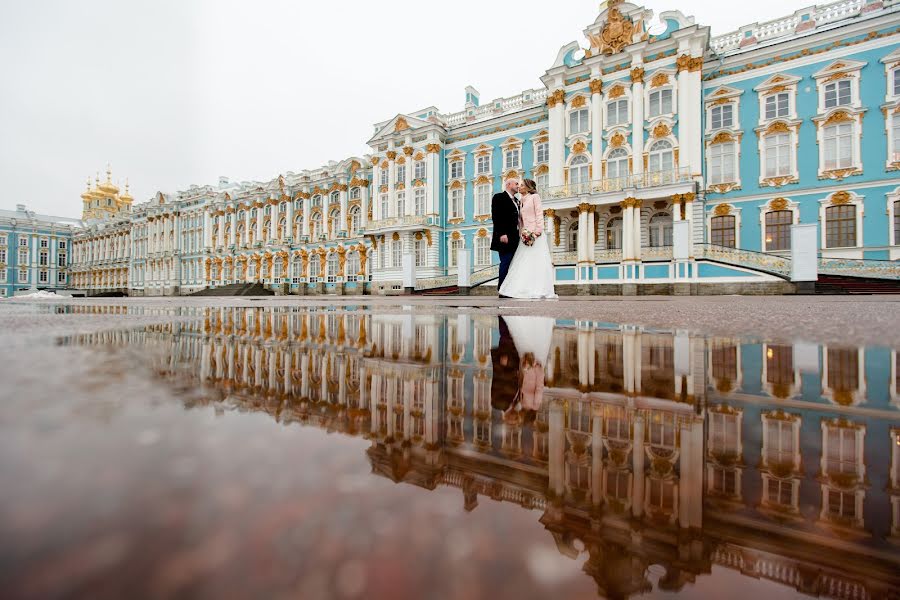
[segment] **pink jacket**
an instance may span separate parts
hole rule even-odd
[[[521,200],[521,205],[520,214],[522,218],[522,227],[536,234],[542,234],[544,226],[543,210],[540,196],[536,193],[523,196]]]

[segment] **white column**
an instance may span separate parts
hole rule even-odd
[[[348,231],[349,236],[349,229],[347,225],[348,190],[344,189],[339,192],[339,199],[340,207],[338,231]],[[338,232],[333,232],[336,237]]]
[[[282,232],[283,239],[289,238],[293,238],[294,234],[293,225],[294,217],[293,200],[287,200],[286,217],[286,223],[285,228],[286,230]]]
[[[637,173],[643,172],[644,132],[644,103],[643,80],[643,68],[642,64],[636,63],[632,70],[633,83],[632,88],[632,140],[634,172]],[[640,69],[640,74],[638,77],[636,69]]]
[[[595,233],[595,221],[596,217],[595,212],[596,207],[592,205],[591,209],[587,214],[587,227],[585,236],[586,240],[585,257],[586,261],[592,265],[595,263],[595,248],[596,244]]]
[[[411,154],[405,157],[406,165],[404,182],[405,194],[405,213],[408,217],[414,215],[414,191],[412,185],[413,178],[414,162]]]
[[[633,248],[632,255],[634,260],[641,260],[641,201],[637,200],[634,207],[632,208],[633,214],[632,218],[633,232],[632,236]]]
[[[632,222],[634,213],[631,207],[631,199],[627,199],[620,204],[623,208],[622,249],[623,260],[629,260],[633,259],[633,242],[632,240],[634,231]]]
[[[311,209],[311,197],[309,194],[309,189],[304,190],[305,194],[303,201],[303,214],[302,235],[309,237],[310,233]]]
[[[633,478],[634,482],[632,500],[632,510],[635,517],[641,517],[643,511],[644,493],[644,423],[643,416],[636,414],[633,425],[633,447],[632,451],[633,465]]]
[[[265,217],[264,212],[265,205],[257,207],[257,220],[256,225],[255,240],[261,242],[262,240],[263,222]]]
[[[549,187],[560,186],[564,184],[565,142],[565,115],[564,98],[565,94],[563,90],[555,90],[548,99],[549,115]]]
[[[231,235],[229,240],[227,240],[227,244],[232,245],[236,245],[237,220],[237,212],[235,209],[230,215]]]
[[[599,78],[591,81],[591,128],[592,136],[591,140],[592,164],[592,180],[599,180],[602,176],[602,169],[601,164],[603,152],[602,141],[603,126],[602,121],[602,104],[601,83]]]
[[[208,210],[203,210],[203,243],[205,248],[209,248],[212,246],[211,233],[211,219]]]
[[[678,112],[678,117],[679,131],[678,135],[679,153],[679,162],[674,166],[690,165],[690,135],[702,135],[702,133],[693,132],[692,128],[697,126],[690,121],[693,114],[690,108],[690,103],[692,99],[689,89],[689,78],[690,74],[687,68],[682,68],[680,64],[677,76]]]
[[[389,159],[388,164],[388,214],[380,216],[382,219],[396,216],[403,216],[396,214],[395,180],[396,176],[396,164],[395,159]]]
[[[577,245],[577,262],[581,263],[587,261],[587,241],[588,237],[587,224],[587,212],[579,209],[578,220],[579,230],[578,228]]]
[[[363,185],[360,188],[361,207],[360,222],[362,229],[368,226],[368,209],[370,200],[369,195],[369,186]]]
[[[437,151],[429,151],[426,160],[427,195],[426,198],[426,214],[435,214],[438,212],[437,207],[441,194],[440,183],[441,179],[440,174],[441,170],[440,159],[440,151],[438,147]],[[437,144],[431,147],[434,150],[437,146]]]

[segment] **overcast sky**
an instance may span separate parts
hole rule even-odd
[[[597,0],[414,0],[305,2],[282,0],[155,0],[124,2],[120,0],[2,0],[0,10],[0,207],[11,208],[22,202],[35,211],[65,216],[80,216],[85,178],[112,165],[114,180],[128,179],[137,202],[145,201],[158,190],[172,192],[194,184],[216,183],[220,174],[235,180],[266,179],[365,152],[373,123],[432,104],[445,112],[462,110],[466,84],[480,90],[482,102],[541,86],[539,76],[551,65],[560,47],[575,39],[586,45],[581,32],[599,15]],[[652,0],[644,4],[656,13],[676,7],[719,35],[747,23],[785,16],[810,3],[781,0],[742,2],[683,0],[672,2]]]

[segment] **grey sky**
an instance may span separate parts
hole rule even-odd
[[[159,190],[170,192],[195,184],[215,183],[220,174],[235,180],[266,179],[368,151],[365,145],[375,122],[432,104],[447,113],[462,109],[466,84],[480,90],[482,102],[540,86],[539,76],[550,66],[561,46],[575,39],[585,44],[581,31],[596,18],[600,4],[595,0],[455,0],[447,2],[407,0],[322,2],[202,0],[127,2],[119,0],[4,0],[0,5],[0,180],[3,189],[2,208],[22,203],[40,212],[79,217],[85,178],[111,163],[115,180],[128,178],[137,203]],[[769,0],[746,2],[652,0],[644,4],[656,12],[676,8],[720,34],[748,23],[782,17],[810,3]]]

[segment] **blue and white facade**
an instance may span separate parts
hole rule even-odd
[[[70,284],[70,273],[69,269],[72,239],[81,224],[80,220],[38,214],[28,210],[25,205],[17,205],[16,210],[0,210],[0,298],[41,290],[52,291],[69,288]]]
[[[419,289],[456,284],[460,267],[471,271],[473,284],[492,276],[496,258],[490,251],[490,199],[508,177],[530,177],[541,187],[559,292],[638,293],[644,285],[702,284],[701,293],[781,285],[790,273],[791,225],[810,224],[818,227],[820,271],[899,278],[900,232],[900,15],[892,1],[843,0],[718,36],[678,10],[656,14],[635,4],[611,0],[579,40],[564,45],[541,79],[545,87],[484,103],[470,86],[463,111],[447,114],[431,106],[377,123],[368,141],[370,153],[258,182],[220,182],[171,194],[160,192],[147,202],[120,211],[91,204],[104,191],[99,183],[82,196],[92,212],[88,221],[104,223],[76,239],[76,286],[94,292],[122,289],[137,295],[180,294],[230,283],[258,281],[290,293],[395,293],[407,286],[411,270]]]

